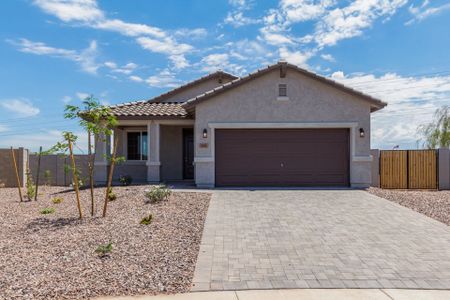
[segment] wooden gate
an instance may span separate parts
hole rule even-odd
[[[437,150],[382,150],[380,153],[380,184],[381,188],[392,189],[437,189],[438,185],[437,166]]]

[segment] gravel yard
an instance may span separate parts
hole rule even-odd
[[[108,204],[108,217],[100,218],[104,194],[104,187],[95,189],[97,204],[97,217],[90,217],[90,206],[89,189],[81,192],[85,217],[81,222],[78,218],[74,192],[62,187],[40,187],[38,201],[19,203],[17,189],[7,188],[0,188],[0,299],[82,299],[103,295],[127,295],[187,292],[190,288],[200,243],[204,222],[211,194],[174,192],[169,200],[155,204],[145,204],[144,190],[149,186],[114,187],[118,199]],[[98,246],[111,242],[113,246],[112,252],[108,256],[100,257],[95,252]],[[140,220],[150,213],[154,216],[151,225],[141,225]],[[53,207],[56,211],[52,214],[43,215],[39,212],[46,207]],[[64,197],[61,204],[53,204],[51,199],[55,197]]]
[[[448,225],[450,225],[450,191],[427,191],[405,190],[395,190],[375,188],[371,187],[367,191],[373,194],[386,199],[392,201],[421,213]]]

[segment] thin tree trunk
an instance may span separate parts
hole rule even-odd
[[[21,186],[18,172],[18,168],[17,165],[14,151],[13,147],[11,147],[11,151],[13,162],[14,167],[16,176],[17,184],[20,198],[20,202],[23,202],[23,200]]]
[[[33,200],[37,201],[38,192],[39,182],[40,168],[41,162],[42,150],[42,146],[40,146],[39,154],[38,158],[38,162],[36,178],[35,196],[35,199]]]
[[[82,213],[81,205],[80,201],[79,192],[78,180],[76,172],[76,168],[75,161],[73,153],[72,141],[69,138],[68,143],[72,167],[72,171],[74,183],[74,185],[77,201],[77,205],[79,212],[79,217],[81,220],[83,216]]]
[[[91,216],[94,216],[95,207],[94,190],[93,167],[94,169],[93,161],[92,157],[93,157],[92,151],[91,138],[91,132],[92,131],[88,130],[88,157],[89,161],[88,165],[89,171],[90,191],[91,197]]]
[[[107,186],[106,190],[105,197],[103,212],[103,217],[105,217],[106,216],[108,200],[109,200],[109,192],[112,182],[113,173],[114,169],[116,154],[116,152],[118,144],[118,137],[113,137],[115,138],[111,160],[111,164],[108,177]]]

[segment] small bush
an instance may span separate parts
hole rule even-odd
[[[52,199],[52,202],[55,204],[60,204],[63,200],[63,198],[61,197],[56,197]]]
[[[152,223],[153,216],[151,215],[153,214],[149,214],[149,215],[141,219],[140,224],[144,225],[148,225]]]
[[[40,211],[40,213],[45,215],[47,214],[51,214],[55,212],[55,209],[51,207],[47,208],[45,208]]]
[[[111,188],[110,187],[108,194],[108,200],[111,201],[115,201],[117,199],[117,195],[115,194]]]
[[[33,182],[31,171],[30,169],[27,169],[26,174],[26,193],[29,200],[33,200],[35,196],[36,192],[35,190],[35,186]]]
[[[132,182],[133,180],[131,175],[121,175],[119,178],[119,182],[124,186],[129,186]]]
[[[151,188],[151,190],[146,192],[146,194],[145,194],[148,199],[150,203],[161,202],[159,201],[167,200],[168,198],[171,194],[171,190],[166,186],[162,184],[162,185],[155,186]]]
[[[52,175],[50,170],[45,170],[43,175],[44,175],[45,184],[47,185],[51,185],[51,183]]]
[[[112,250],[112,242],[107,243],[109,244],[99,245],[95,251],[95,253],[96,253],[101,257],[107,256]]]

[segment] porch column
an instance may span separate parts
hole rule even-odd
[[[106,184],[107,180],[108,168],[108,161],[107,159],[110,155],[110,136],[101,135],[98,140],[96,144],[94,149],[95,153],[94,162],[94,180],[96,184]]]
[[[150,121],[147,125],[148,150],[147,171],[147,182],[160,182],[160,124],[154,121]]]

